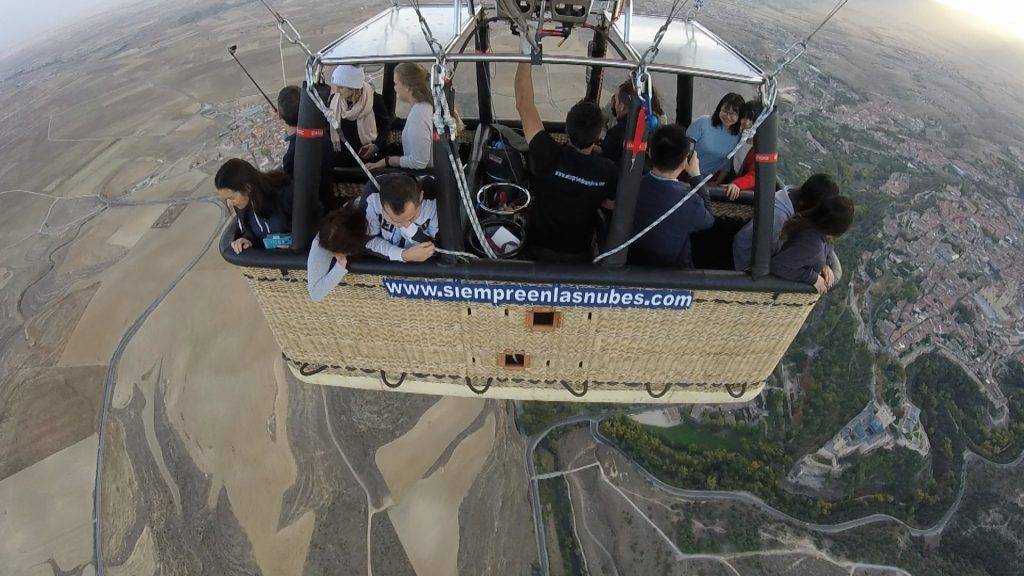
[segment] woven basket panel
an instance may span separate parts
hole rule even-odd
[[[345,182],[341,183],[334,183],[334,197],[345,200],[360,196],[365,186],[365,183],[349,182]]]
[[[355,371],[423,374],[441,379],[496,378],[501,385],[562,387],[559,381],[592,383],[604,387],[630,387],[634,383],[672,383],[714,388],[727,384],[753,384],[766,379],[794,338],[817,299],[816,295],[695,291],[693,308],[683,311],[557,307],[562,321],[556,331],[531,331],[525,319],[532,306],[495,306],[392,298],[386,295],[380,277],[351,275],[320,304],[308,300],[305,272],[246,268],[246,274],[282,350],[297,364],[325,365],[338,374]],[[511,371],[498,365],[505,353],[525,353],[529,358],[529,366]]]
[[[585,380],[590,357],[595,351],[592,345],[596,324],[585,309],[559,307],[561,325],[554,331],[531,330],[527,325],[528,312],[539,307],[529,306],[507,306],[503,307],[475,304],[471,307],[472,313],[464,318],[463,331],[468,359],[467,374],[474,376],[487,376],[509,374],[549,379]],[[506,352],[527,352],[531,365],[523,370],[510,371],[498,366],[498,358]]]
[[[475,130],[462,130],[457,134],[456,141],[460,144],[472,144],[475,137]],[[391,144],[401,143],[402,130],[392,130],[388,135],[386,143]]]
[[[754,210],[752,205],[729,202],[712,201],[712,211],[715,216],[721,218],[725,217],[745,220],[749,220],[753,218]]]

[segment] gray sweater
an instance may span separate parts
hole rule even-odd
[[[403,155],[400,159],[400,167],[405,169],[418,170],[432,167],[432,156],[433,106],[427,102],[417,102],[409,111],[402,133],[402,149]]]
[[[786,240],[779,252],[773,256],[771,263],[771,274],[784,279],[813,285],[817,281],[821,271],[827,262],[829,253],[831,249],[826,236],[818,230],[806,229],[794,234]]]
[[[793,188],[788,186],[775,192],[773,223],[773,242],[772,255],[778,254],[781,248],[780,236],[782,229],[795,212],[792,197]],[[733,252],[734,268],[738,271],[747,271],[752,266],[753,230],[753,219],[745,224],[735,236],[733,243]],[[838,275],[841,271],[840,266],[831,246],[829,244],[828,263]]]
[[[331,290],[341,282],[347,273],[347,268],[337,263],[333,254],[322,247],[319,242],[319,236],[315,236],[312,242],[307,260],[307,288],[312,301],[319,302],[323,300]]]

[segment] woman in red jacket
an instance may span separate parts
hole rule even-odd
[[[755,155],[753,148],[753,140],[751,139],[743,144],[733,159],[731,169],[732,179],[724,187],[729,200],[735,200],[739,198],[740,191],[755,189],[755,175],[756,165],[754,161]],[[746,130],[750,128],[761,114],[763,107],[759,101],[752,100],[746,102],[741,109],[740,116],[741,129]]]

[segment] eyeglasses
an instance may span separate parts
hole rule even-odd
[[[739,115],[739,111],[732,109],[726,108],[721,109],[721,113],[727,116],[734,116],[738,117]]]

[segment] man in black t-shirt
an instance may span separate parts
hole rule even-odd
[[[592,257],[592,246],[600,206],[612,209],[617,185],[618,170],[614,162],[593,153],[600,137],[604,121],[600,108],[594,102],[582,101],[572,107],[566,116],[566,130],[570,144],[559,144],[546,132],[535,104],[531,67],[530,63],[519,63],[515,79],[516,105],[529,146],[529,164],[533,199],[527,231],[527,238],[534,260],[559,262],[589,262]]]

